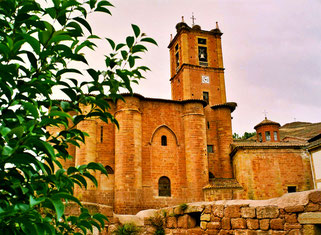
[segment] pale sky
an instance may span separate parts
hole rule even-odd
[[[192,11],[197,19],[195,23],[205,30],[210,30],[214,28],[217,20],[222,33],[222,44],[227,94],[227,100],[237,102],[238,108],[232,113],[233,119],[233,131],[242,134],[246,131],[253,132],[253,127],[264,119],[264,113],[266,109],[268,118],[281,124],[295,121],[321,122],[321,0],[183,0],[113,0],[115,8],[111,9],[113,16],[107,17],[100,15],[89,18],[93,26],[93,31],[103,37],[109,37],[118,42],[124,41],[126,36],[132,33],[131,24],[136,24],[149,36],[153,37],[158,43],[158,47],[150,45],[149,50],[144,56],[143,64],[148,66],[152,71],[146,74],[147,79],[140,82],[139,86],[134,88],[134,92],[139,93],[146,97],[170,99],[170,71],[168,46],[171,34],[175,35],[176,31],[175,26],[184,15],[186,24],[191,25]],[[108,45],[106,41],[93,55],[89,54],[91,64],[98,68],[103,65],[103,53],[107,52]]]

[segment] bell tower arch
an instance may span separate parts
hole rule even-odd
[[[185,22],[181,22],[176,25],[177,34],[169,44],[171,69],[171,80],[172,99],[177,100],[200,99],[206,100],[211,105],[226,103],[226,98],[222,52],[221,43],[221,36],[222,34],[217,25],[215,29],[208,31],[202,30],[200,26],[196,25],[189,27]]]

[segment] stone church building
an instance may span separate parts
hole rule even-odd
[[[111,104],[110,111],[119,122],[119,129],[112,124],[107,124],[95,119],[82,122],[78,128],[86,131],[90,136],[80,148],[70,148],[70,154],[75,158],[65,163],[66,166],[83,164],[93,161],[103,163],[110,176],[96,175],[99,181],[99,187],[90,186],[87,191],[77,190],[76,194],[83,202],[91,202],[111,206],[116,214],[130,214],[145,209],[162,207],[197,201],[225,199],[264,199],[280,196],[289,191],[301,191],[313,188],[309,157],[305,149],[306,143],[291,141],[280,141],[279,124],[268,120],[263,121],[255,127],[258,132],[256,141],[234,142],[232,137],[231,114],[236,107],[236,103],[227,101],[226,95],[221,42],[222,33],[218,27],[209,31],[203,30],[197,25],[190,27],[182,21],[176,25],[177,33],[168,46],[170,54],[170,77],[172,100],[149,98],[137,94],[124,96],[125,102],[119,100],[116,104]]]

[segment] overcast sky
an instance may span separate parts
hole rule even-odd
[[[185,22],[190,25],[192,12],[196,18],[196,23],[204,30],[214,29],[216,20],[223,34],[222,39],[223,56],[225,71],[225,78],[227,93],[227,100],[237,102],[238,108],[232,113],[233,119],[233,131],[241,134],[246,131],[252,132],[255,125],[264,119],[264,110],[266,110],[268,118],[281,124],[296,121],[321,122],[321,114],[321,0],[185,0],[113,0],[115,8],[111,9],[113,16],[108,18],[98,16],[90,18],[94,32],[102,36],[111,38],[118,42],[124,41],[124,38],[132,32],[131,23],[139,25],[142,31],[157,40],[159,47],[149,46],[149,51],[144,57],[143,63],[150,67],[152,71],[146,74],[147,79],[141,82],[139,86],[134,88],[134,92],[140,93],[146,97],[171,98],[170,89],[170,71],[168,46],[171,34],[176,35],[175,25],[181,21],[181,16],[185,16]],[[90,59],[91,63],[98,67],[104,65],[98,61],[99,56],[103,56],[108,46],[106,42],[106,48],[102,47]]]

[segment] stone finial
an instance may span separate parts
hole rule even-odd
[[[219,29],[219,26],[217,21],[216,24],[216,29]]]
[[[182,16],[182,22],[184,22],[184,16]]]
[[[171,33],[170,35],[170,41],[174,40],[173,39],[173,35]]]

